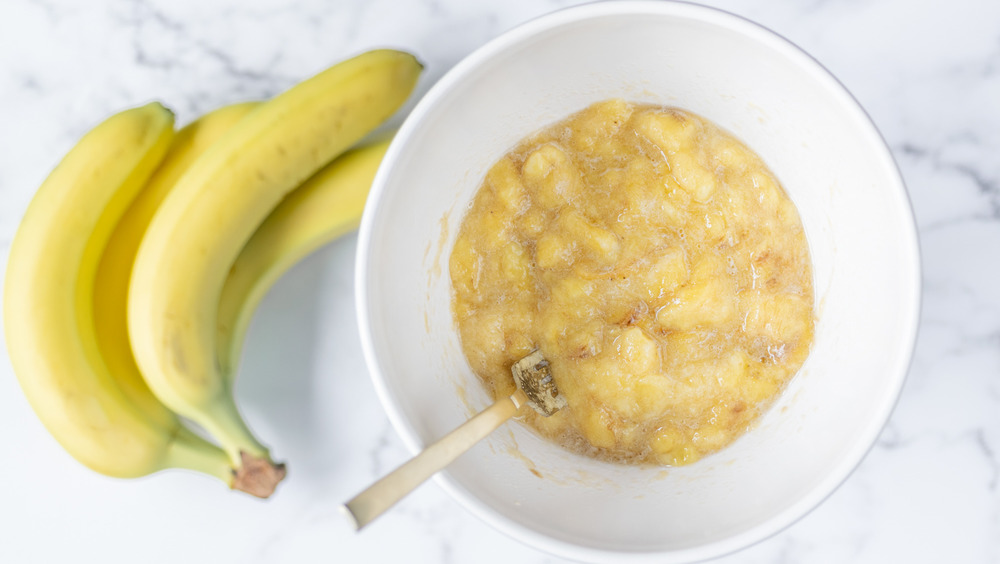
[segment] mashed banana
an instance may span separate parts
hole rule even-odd
[[[454,313],[467,360],[496,398],[514,393],[510,365],[537,347],[551,363],[553,378],[569,406],[549,419],[525,409],[521,415],[536,431],[575,451],[607,460],[685,465],[723,447],[742,434],[780,392],[806,359],[813,336],[813,291],[808,248],[797,210],[759,157],[734,138],[698,116],[675,109],[610,100],[592,106],[524,140],[491,168],[465,217],[450,258]]]

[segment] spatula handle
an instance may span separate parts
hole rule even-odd
[[[463,424],[407,462],[376,482],[342,506],[353,520],[356,530],[360,530],[437,472],[444,468],[514,415],[528,399],[520,389],[512,395],[498,401]]]

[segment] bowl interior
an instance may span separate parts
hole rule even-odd
[[[752,430],[728,448],[689,467],[668,469],[627,467],[596,462],[566,452],[542,440],[517,423],[508,424],[455,463],[439,478],[466,506],[501,529],[550,551],[588,560],[610,559],[613,553],[658,554],[668,560],[711,556],[741,547],[780,529],[815,506],[845,478],[871,445],[895,403],[909,360],[915,331],[919,291],[919,267],[913,218],[898,171],[877,131],[850,96],[819,65],[784,40],[745,20],[714,10],[675,3],[615,3],[570,9],[524,25],[476,52],[436,85],[405,124],[381,169],[364,219],[359,257],[359,314],[371,371],[395,426],[412,449],[433,442],[490,402],[464,360],[450,310],[449,253],[460,222],[487,168],[522,137],[594,102],[613,97],[676,106],[695,112],[728,129],[764,158],[798,207],[808,238],[813,264],[818,321],[812,355],[777,403]]]

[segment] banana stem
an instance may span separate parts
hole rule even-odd
[[[218,478],[232,488],[234,480],[234,473],[229,457],[225,452],[184,427],[180,427],[167,449],[166,457],[170,466],[204,473]]]
[[[200,422],[210,434],[218,440],[228,455],[234,467],[239,467],[241,460],[241,453],[245,452],[257,457],[269,458],[269,451],[254,436],[240,415],[231,393],[227,391],[220,394],[211,409],[212,417],[202,417]]]
[[[269,497],[286,474],[286,469],[284,463],[276,463],[271,459],[268,449],[259,443],[246,425],[237,408],[231,392],[227,391],[220,398],[213,411],[218,416],[201,418],[207,432],[219,440],[229,459],[232,487],[258,497],[265,498]]]

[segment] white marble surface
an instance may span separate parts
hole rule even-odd
[[[901,401],[880,441],[849,480],[817,510],[777,536],[721,561],[736,563],[791,562],[1000,562],[1000,262],[995,255],[1000,247],[1000,3],[989,0],[720,0],[708,2],[763,23],[801,45],[840,78],[870,113],[892,147],[910,189],[922,239],[925,280],[924,311],[916,356]],[[253,426],[292,464],[290,478],[266,504],[228,491],[210,479],[177,471],[128,482],[94,475],[68,457],[46,433],[21,394],[6,357],[0,361],[0,484],[0,562],[397,562],[560,562],[496,533],[467,514],[433,484],[426,485],[364,534],[355,536],[339,523],[335,505],[407,456],[374,396],[359,350],[352,303],[353,235],[321,250],[280,281],[263,304],[251,330],[238,395]],[[0,260],[5,265],[9,241],[33,192],[57,160],[87,128],[112,111],[156,97],[175,109],[182,123],[221,104],[273,94],[338,59],[368,47],[388,45],[414,50],[429,64],[422,91],[465,54],[506,29],[568,2],[427,0],[419,2],[348,0],[115,1],[5,0],[0,5]]]

